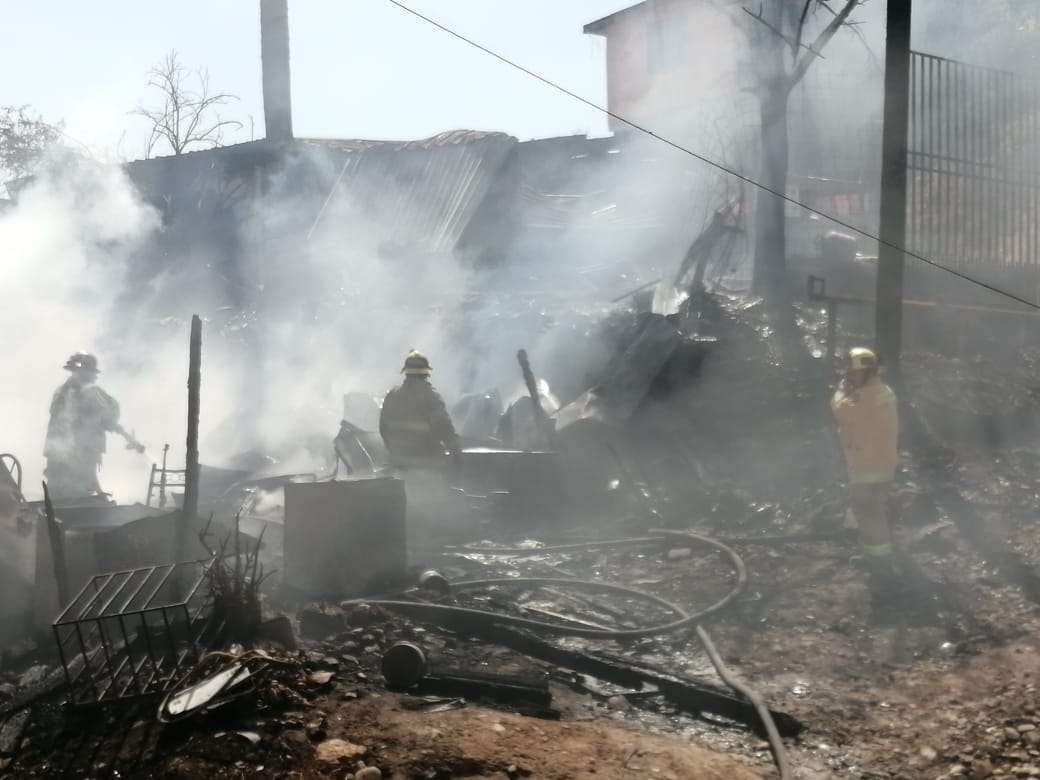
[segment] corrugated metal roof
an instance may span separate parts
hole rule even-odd
[[[686,155],[655,146],[638,137],[617,137],[601,139],[570,138],[529,141],[520,149],[519,182],[514,217],[521,227],[566,231],[577,228],[599,230],[657,229],[667,225],[672,216],[661,207],[664,202],[679,202],[683,196],[681,180],[692,164]]]
[[[579,194],[558,194],[539,191],[525,184],[520,191],[522,222],[523,227],[569,230],[576,228],[610,228],[623,229],[661,227],[665,221],[652,202],[630,202],[622,206],[606,190]]]
[[[507,134],[499,132],[459,129],[444,132],[425,139],[413,140],[338,139],[334,138],[296,138],[296,143],[314,145],[344,151],[361,151],[374,148],[402,150],[430,149],[440,147],[471,143],[492,139],[513,139]]]
[[[373,225],[389,231],[385,239],[397,245],[437,253],[453,251],[518,141],[507,134],[454,131],[419,141],[400,142],[323,140],[313,139],[300,142],[344,153],[339,157],[341,167],[333,193],[338,202],[372,220]]]
[[[326,207],[335,204],[337,215],[356,214],[368,223],[378,238],[389,245],[435,253],[450,252],[455,248],[497,178],[518,140],[504,133],[456,130],[419,140],[401,141],[302,138],[286,143],[258,141],[129,163],[127,167],[139,186],[164,194],[173,181],[187,182],[193,176],[206,176],[219,167],[225,174],[233,170],[239,175],[251,168],[272,168],[292,159],[297,151],[316,156],[333,171],[334,187],[315,219],[315,225],[329,218]]]

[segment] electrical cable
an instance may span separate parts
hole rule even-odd
[[[949,274],[1036,310],[1040,310],[1040,304],[923,256],[906,248],[901,247],[837,217],[800,201],[774,189],[713,159],[700,154],[625,117],[612,111],[533,71],[396,0],[386,0],[391,4],[517,70],[635,130],[659,141],[751,186],[827,220],[834,224]]]

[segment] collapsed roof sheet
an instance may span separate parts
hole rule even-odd
[[[422,141],[400,142],[309,140],[305,143],[344,153],[333,191],[350,209],[386,228],[392,228],[392,240],[399,245],[419,248],[433,253],[450,252],[455,248],[518,141],[504,133],[481,133],[469,131],[452,131]]]

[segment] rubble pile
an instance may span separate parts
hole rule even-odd
[[[47,639],[0,662],[0,753],[13,776],[336,777],[597,777],[623,770],[663,777],[737,777],[770,771],[771,756],[752,706],[720,681],[716,668],[690,630],[642,631],[723,601],[704,621],[726,663],[765,699],[800,778],[1029,777],[1040,764],[1040,716],[1035,706],[1040,554],[1040,450],[1032,440],[1037,366],[1026,357],[1016,368],[914,353],[904,361],[904,456],[891,509],[895,531],[916,586],[897,611],[874,611],[860,563],[829,406],[835,366],[816,348],[823,323],[810,309],[799,316],[808,351],[795,361],[780,360],[775,335],[759,301],[719,292],[669,314],[622,310],[583,332],[611,352],[556,416],[561,481],[572,483],[558,501],[527,502],[540,516],[468,523],[469,538],[440,548],[427,544],[391,577],[359,592],[302,597],[261,570],[286,563],[279,550],[217,551],[220,591],[233,597],[214,601],[224,627],[162,691],[92,709],[67,704],[77,700]],[[356,537],[340,561],[353,561],[335,581],[350,582],[374,554],[376,537]],[[330,560],[330,533],[318,533],[294,566],[313,575],[319,552]],[[741,767],[674,742],[655,742],[651,736],[676,737],[740,756]],[[725,556],[668,530],[710,537],[737,551],[740,567]],[[459,495],[460,504],[479,514],[475,496]],[[332,503],[325,521],[332,530],[341,520]],[[433,526],[423,529],[424,543],[438,537]],[[377,511],[365,522],[385,528]],[[552,746],[569,739],[566,756]]]

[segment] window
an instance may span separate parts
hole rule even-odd
[[[648,70],[651,74],[666,72],[680,66],[684,59],[683,41],[681,18],[674,14],[654,13],[647,25],[647,35],[646,39]]]

